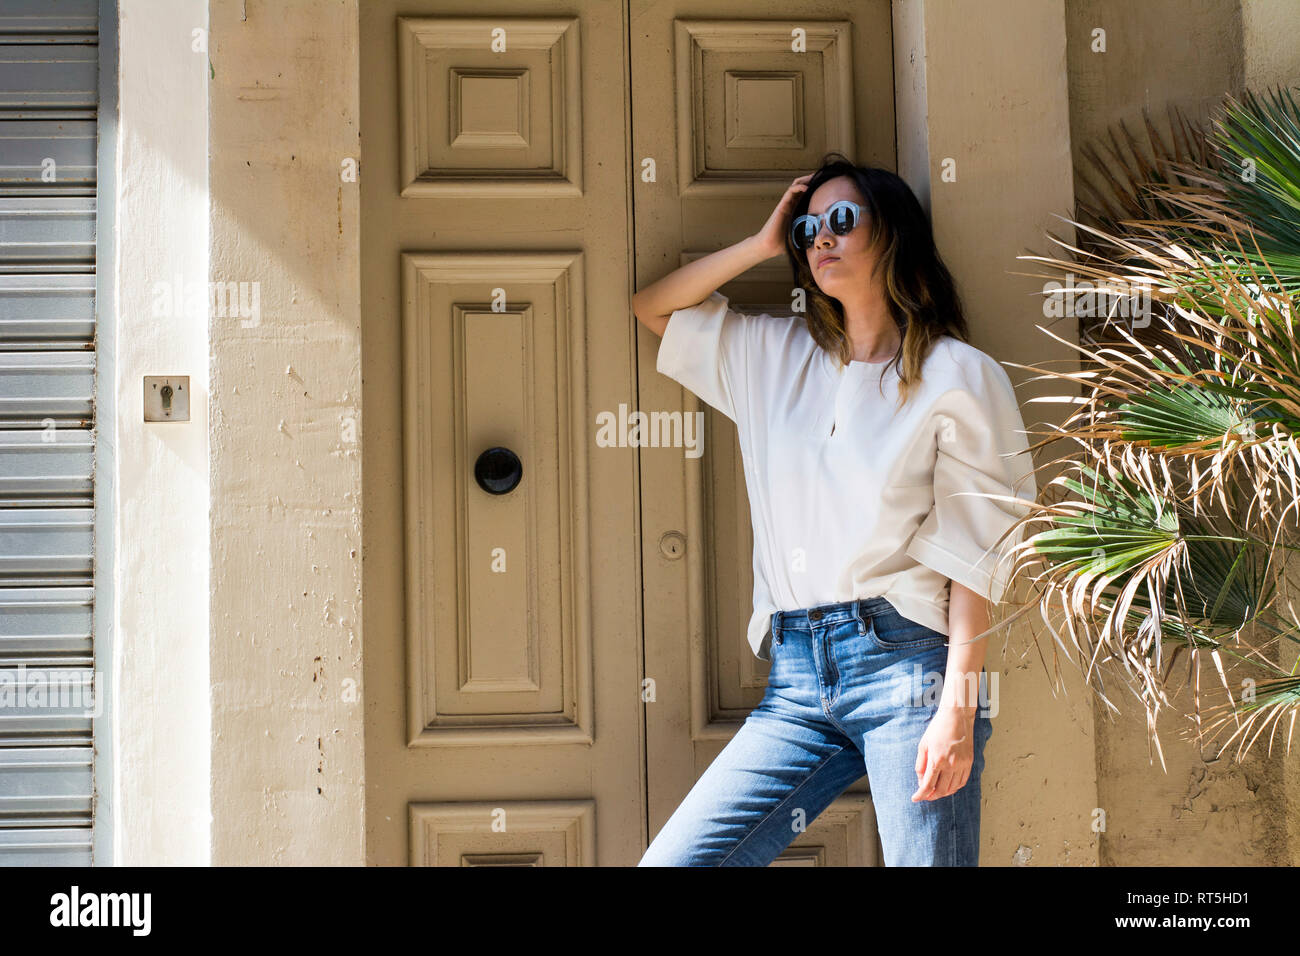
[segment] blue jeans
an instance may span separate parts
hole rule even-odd
[[[979,857],[980,779],[992,723],[986,714],[985,675],[981,674],[981,709],[974,724],[974,758],[968,782],[958,791],[940,799],[911,801],[919,783],[915,770],[919,742],[937,708],[948,648],[945,635],[901,616],[883,597],[773,613],[768,687],[762,700],[660,830],[638,866],[767,866],[840,794],[863,775],[867,774],[886,866],[976,866]]]

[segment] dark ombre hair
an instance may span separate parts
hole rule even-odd
[[[898,369],[900,402],[905,401],[910,388],[920,381],[922,366],[936,340],[945,333],[967,342],[968,329],[955,284],[935,247],[930,222],[910,186],[893,172],[879,168],[854,165],[840,153],[827,153],[820,167],[797,198],[787,222],[785,245],[796,285],[805,290],[808,310],[804,320],[815,342],[848,364],[852,357],[842,304],[819,289],[808,264],[806,251],[794,247],[788,225],[807,212],[811,196],[822,183],[841,176],[850,177],[864,198],[870,229],[868,247],[879,247],[876,270],[883,269],[887,304],[900,333],[901,344],[890,363]]]

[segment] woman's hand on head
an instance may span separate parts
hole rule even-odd
[[[813,174],[797,177],[787,189],[762,228],[754,237],[758,246],[769,258],[781,255],[785,249],[785,237],[790,225],[790,213],[799,195],[805,191]]]

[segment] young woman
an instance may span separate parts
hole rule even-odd
[[[1001,602],[1007,586],[1005,548],[1020,535],[1004,535],[1023,512],[1013,496],[1032,500],[1036,492],[1024,426],[1009,378],[997,361],[971,345],[954,282],[937,253],[926,216],[907,184],[887,170],[860,167],[832,153],[815,173],[795,179],[759,233],[683,267],[634,295],[632,306],[639,320],[662,337],[656,367],[736,422],[754,530],[754,613],[747,636],[755,656],[771,662],[766,695],[651,843],[640,865],[766,866],[848,786],[867,773],[886,865],[977,865],[979,848],[980,786],[984,747],[991,733],[982,641],[970,641],[990,626],[988,601]],[[797,294],[790,315],[743,317],[716,288],[784,250],[792,266]]]

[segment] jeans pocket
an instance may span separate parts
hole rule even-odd
[[[894,612],[873,615],[868,631],[874,642],[884,650],[904,650],[927,649],[944,645],[947,641],[947,636],[933,629],[913,621]]]
[[[768,643],[767,654],[768,652],[768,671],[769,681],[777,669],[779,660],[784,643],[785,635],[777,628],[773,628]]]

